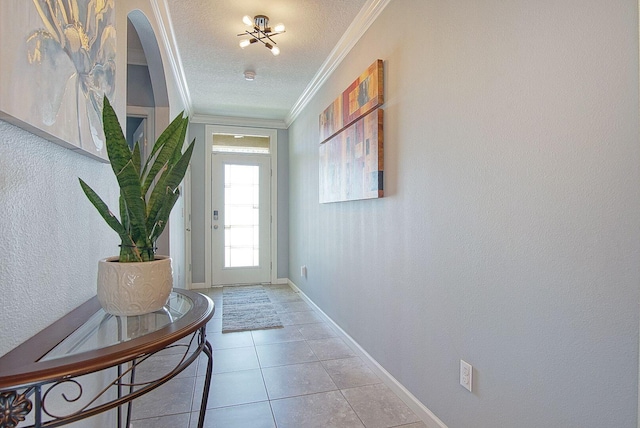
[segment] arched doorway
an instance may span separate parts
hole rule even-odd
[[[148,153],[156,139],[170,122],[170,113],[168,93],[163,62],[157,39],[150,22],[141,10],[133,10],[127,16],[127,127],[127,139],[132,145],[134,141],[140,141],[143,154]],[[174,287],[187,288],[190,281],[186,274],[185,227],[172,227],[173,222],[171,221],[156,243],[158,254],[170,255],[173,260]],[[180,197],[172,212],[172,217],[184,214],[184,197]],[[178,223],[184,224],[183,217]]]

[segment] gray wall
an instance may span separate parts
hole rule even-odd
[[[278,208],[277,216],[278,234],[278,244],[277,249],[278,257],[277,278],[288,278],[289,266],[289,134],[288,130],[279,129],[277,132],[278,144],[277,152],[278,156],[278,198],[277,202]]]
[[[192,222],[191,245],[192,271],[192,283],[205,283],[205,179],[206,157],[207,151],[205,147],[205,125],[192,123],[189,126],[189,131],[188,141],[195,139],[196,143],[192,157],[191,164],[191,208]]]
[[[139,65],[133,65],[129,64],[127,67],[127,105],[146,107],[154,107],[156,106],[154,98],[153,89],[148,67]],[[159,84],[167,84],[164,82],[159,82]]]
[[[192,176],[192,283],[205,283],[205,259],[204,255],[205,245],[205,172],[207,157],[207,150],[205,146],[205,124],[199,123],[192,123],[189,127],[189,140],[197,139],[191,163]],[[288,167],[288,130],[277,130],[278,146],[278,228],[278,259],[277,274],[278,278],[288,278],[289,260],[288,245],[289,241],[288,228]]]
[[[636,0],[599,1],[393,0],[289,129],[290,184],[290,278],[387,370],[451,428],[540,427],[636,427],[638,396],[638,323],[640,240],[640,157],[638,113],[638,13]],[[385,198],[376,200],[319,205],[318,201],[318,115],[377,57],[385,60]],[[460,358],[474,365],[475,389],[471,394],[458,384]],[[299,277],[299,266],[308,265],[308,279]]]

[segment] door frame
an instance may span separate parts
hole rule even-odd
[[[278,226],[277,203],[278,197],[277,193],[278,187],[277,176],[277,130],[275,129],[234,126],[206,125],[205,130],[205,210],[205,281],[206,287],[213,287],[212,258],[212,187],[211,182],[212,176],[211,161],[213,141],[212,134],[251,135],[270,138],[270,157],[271,175],[270,180],[271,194],[270,198],[271,206],[271,222],[270,226],[271,242],[271,259],[270,280],[272,284],[277,282],[278,258]]]

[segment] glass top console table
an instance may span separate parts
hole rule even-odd
[[[175,288],[163,310],[139,316],[120,317],[104,313],[96,296],[0,358],[0,428],[45,427],[56,427],[90,417],[115,408],[118,428],[130,426],[132,400],[149,392],[170,380],[194,362],[203,352],[207,358],[207,366],[199,417],[198,428],[203,426],[213,363],[211,346],[206,339],[206,324],[212,317],[215,309],[212,299],[198,293]],[[154,356],[160,352],[171,354],[173,363],[161,373],[136,380],[136,371],[145,370],[154,363]]]

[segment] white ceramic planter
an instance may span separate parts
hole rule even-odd
[[[161,309],[167,302],[173,286],[171,259],[166,256],[155,256],[155,261],[147,262],[119,263],[117,256],[100,260],[98,268],[97,291],[98,300],[107,313],[120,316],[133,316],[153,312]]]

